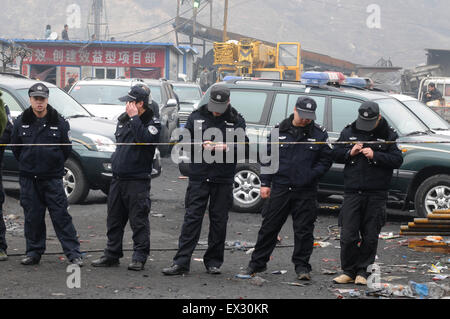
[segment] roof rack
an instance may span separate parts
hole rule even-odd
[[[17,78],[28,79],[28,77],[21,74],[14,73],[8,72],[0,72],[0,76],[8,76]]]

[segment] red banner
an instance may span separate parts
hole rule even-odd
[[[137,49],[115,48],[93,48],[79,49],[64,47],[32,47],[33,51],[32,57],[24,60],[24,64],[53,65],[79,66],[82,65],[110,67],[164,67],[165,54],[163,49]]]

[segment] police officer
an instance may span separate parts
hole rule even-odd
[[[377,250],[378,238],[380,232],[385,223],[388,191],[394,169],[399,168],[403,162],[402,153],[395,144],[383,142],[396,140],[398,136],[394,130],[390,128],[387,122],[380,114],[379,105],[371,101],[367,101],[360,106],[357,120],[343,129],[338,141],[347,142],[362,142],[355,144],[342,144],[336,145],[333,151],[334,160],[338,163],[345,164],[344,173],[344,199],[339,218],[339,224],[341,228],[341,264],[344,274],[333,279],[337,284],[355,283],[361,285],[366,285],[368,276],[367,270],[368,266],[374,263]]]
[[[7,253],[6,230],[6,226],[3,219],[3,204],[5,200],[5,196],[2,181],[2,172],[0,168],[0,261],[6,261],[8,258]],[[7,117],[6,127],[0,139],[0,144],[9,144],[10,142],[12,132],[13,124],[12,118],[11,118],[9,109],[6,104],[4,107]],[[3,163],[3,157],[5,148],[3,145],[0,149],[0,164]],[[2,102],[0,98],[0,107],[2,107]],[[1,91],[0,94],[1,97]]]
[[[117,266],[123,255],[122,244],[125,227],[129,219],[133,234],[134,250],[132,261],[128,266],[129,270],[138,271],[143,270],[150,251],[150,233],[149,216],[151,204],[150,195],[152,164],[156,146],[152,145],[143,146],[135,145],[118,145],[116,150],[112,157],[112,166],[113,176],[108,197],[107,230],[108,243],[103,256],[99,259],[92,262],[93,267],[104,267]],[[155,118],[153,113],[149,106],[149,94],[141,87],[137,85],[132,87],[128,95],[119,99],[126,104],[126,112],[119,117],[115,135],[117,143],[158,143],[161,126],[159,120]]]
[[[230,90],[225,86],[220,84],[211,88],[209,102],[201,106],[189,116],[185,128],[190,134],[189,142],[200,143],[192,148],[189,178],[189,184],[186,192],[185,203],[186,212],[179,240],[179,247],[171,266],[162,270],[164,275],[179,275],[189,272],[191,257],[200,237],[203,218],[209,201],[209,211],[210,225],[208,241],[208,248],[204,255],[204,264],[208,273],[215,275],[221,273],[220,267],[223,263],[228,214],[233,202],[233,183],[237,160],[248,154],[248,139],[245,133],[246,124],[244,118],[230,105]],[[207,161],[205,153],[217,155],[217,161]],[[231,140],[226,140],[227,132],[236,132],[236,137]],[[216,131],[214,143],[207,138],[209,132]],[[233,147],[233,156],[225,156]],[[227,145],[227,141],[235,143]],[[218,159],[223,156],[223,161]],[[198,139],[193,137],[200,135]],[[198,154],[203,155],[198,158]],[[221,140],[218,135],[222,136]]]
[[[328,135],[324,128],[315,123],[316,117],[315,113],[317,106],[315,100],[306,96],[299,97],[294,108],[294,114],[276,126],[271,135],[279,131],[279,167],[278,172],[271,174],[261,172],[261,197],[268,200],[264,217],[255,248],[245,274],[252,275],[259,272],[263,272],[267,269],[266,265],[277,243],[277,236],[289,215],[292,215],[295,239],[292,260],[299,280],[311,280],[311,267],[309,260],[313,250],[314,239],[313,235],[314,223],[317,217],[317,190],[318,180],[328,171],[332,164],[331,149],[328,144],[314,144],[314,142],[324,142],[328,141]],[[275,147],[269,144],[268,148],[270,152]],[[302,144],[284,144],[293,142],[302,142]]]
[[[72,147],[69,138],[70,125],[52,106],[48,104],[49,90],[43,83],[37,83],[28,90],[31,106],[22,113],[15,121],[11,140],[12,144],[67,144],[62,146],[19,146],[13,147],[13,152],[19,163],[20,179],[20,203],[24,210],[25,219],[26,257],[20,262],[24,265],[33,265],[39,263],[41,256],[45,250],[46,233],[45,214],[47,207],[57,236],[61,243],[64,253],[70,262],[82,266],[80,246],[72,219],[67,210],[68,204],[63,185],[64,163],[71,153]]]

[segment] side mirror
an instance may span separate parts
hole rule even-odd
[[[177,100],[175,99],[169,99],[167,102],[166,107],[177,107],[178,105]]]

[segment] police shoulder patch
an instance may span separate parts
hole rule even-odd
[[[158,129],[156,127],[151,125],[151,126],[148,127],[149,132],[153,135],[159,134],[157,133],[159,132]]]

